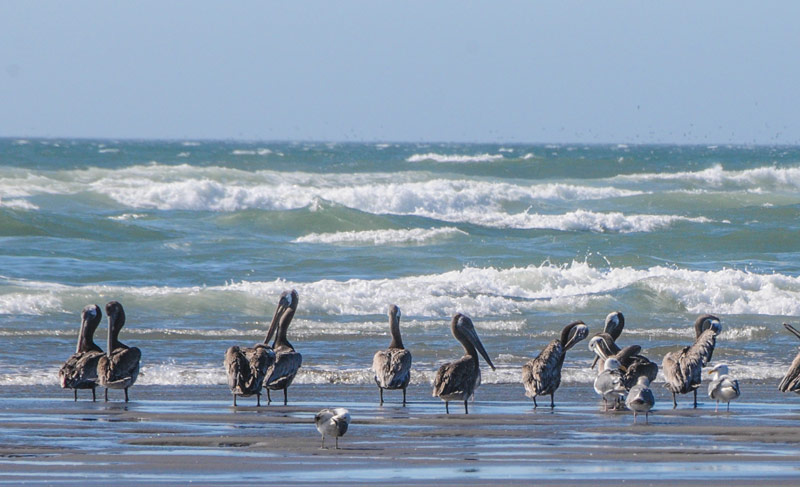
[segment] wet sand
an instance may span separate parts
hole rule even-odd
[[[451,403],[451,415],[444,414],[444,403],[430,397],[429,386],[409,388],[409,406],[399,406],[400,392],[387,392],[384,407],[377,406],[377,388],[358,385],[294,385],[290,390],[288,408],[277,402],[256,409],[254,398],[242,398],[234,409],[225,386],[205,387],[133,386],[130,404],[121,403],[121,391],[111,391],[112,403],[91,403],[91,393],[81,390],[79,402],[72,402],[72,393],[56,387],[0,387],[0,483],[16,485],[225,485],[236,483],[324,484],[381,483],[472,485],[535,483],[539,485],[751,485],[759,481],[775,485],[797,485],[800,481],[800,396],[780,394],[772,383],[744,382],[742,399],[732,404],[731,412],[714,413],[714,404],[701,394],[699,409],[691,409],[691,396],[680,397],[678,409],[672,410],[671,397],[656,383],[656,408],[648,424],[634,424],[631,412],[601,412],[601,402],[588,384],[563,385],[556,395],[556,408],[542,407],[534,410],[518,385],[482,385],[466,417],[462,405]],[[341,448],[320,449],[320,436],[313,424],[314,412],[330,406],[348,407],[353,419],[349,430],[339,443]]]

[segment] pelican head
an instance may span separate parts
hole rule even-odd
[[[727,364],[718,364],[708,371],[709,376],[710,375],[715,375],[719,376],[724,375],[728,375],[729,371],[728,366]]]
[[[481,354],[490,367],[495,371],[495,368],[475,330],[472,320],[466,315],[458,313],[453,318],[451,324],[451,330],[454,337],[462,344],[469,355],[474,355],[475,350]]]
[[[618,311],[615,311],[607,315],[604,324],[604,332],[610,334],[614,340],[618,339],[621,333],[624,328],[624,317],[622,313]]]
[[[120,346],[125,347],[118,339],[119,334],[125,323],[125,313],[121,304],[117,301],[112,301],[106,304],[106,313],[108,317],[109,328],[108,339],[108,345],[107,352],[110,356],[113,350],[120,347]]]
[[[266,337],[263,344],[268,344],[274,333],[277,331],[279,323],[283,314],[291,309],[292,317],[297,308],[299,300],[299,298],[297,291],[293,289],[289,291],[285,291],[280,295],[279,302],[274,314]]]
[[[703,332],[709,329],[713,330],[715,335],[721,333],[722,326],[719,318],[713,315],[705,314],[698,317],[695,322],[694,326],[697,339]]]
[[[399,319],[401,316],[401,311],[398,306],[397,306],[393,304],[389,307],[388,313],[387,313],[390,319],[391,320],[396,319],[400,320]]]
[[[571,348],[576,344],[588,336],[589,328],[581,321],[575,321],[575,322],[568,324],[562,331],[560,339],[565,351],[569,350]]]
[[[81,311],[81,327],[79,333],[79,340],[76,354],[91,349],[99,350],[99,347],[96,346],[93,341],[93,336],[101,320],[102,316],[100,308],[96,305],[88,305]]]
[[[617,370],[621,369],[621,365],[619,361],[615,358],[614,357],[610,357],[605,360],[604,365],[604,369],[602,370]]]

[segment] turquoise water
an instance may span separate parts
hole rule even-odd
[[[727,362],[740,378],[779,380],[797,350],[797,342],[780,325],[800,319],[800,147],[367,144],[41,140],[0,140],[0,384],[56,384],[58,367],[73,351],[83,305],[120,300],[129,318],[121,340],[143,350],[142,384],[225,385],[222,357],[227,346],[261,341],[281,290],[296,288],[301,302],[289,336],[305,359],[298,383],[370,383],[371,354],[389,344],[386,311],[392,302],[402,308],[404,341],[415,357],[414,384],[428,384],[438,363],[462,353],[449,332],[449,318],[458,311],[470,314],[498,370],[484,372],[483,382],[516,383],[521,365],[536,354],[568,322],[582,318],[595,333],[608,312],[621,309],[628,320],[620,344],[638,343],[658,363],[667,351],[691,343],[693,317],[707,311],[721,316],[724,329],[713,358]],[[566,358],[565,381],[589,383],[590,351],[582,343]],[[96,342],[105,343],[105,325],[101,326]]]

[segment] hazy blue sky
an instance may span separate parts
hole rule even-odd
[[[215,1],[103,2],[0,1],[0,136],[303,140],[566,142],[800,143],[800,1],[737,2],[723,1],[662,2],[634,1],[537,2],[361,1],[219,2]]]

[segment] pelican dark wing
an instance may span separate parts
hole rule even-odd
[[[694,395],[694,404],[696,408],[696,391],[702,381],[702,367],[710,361],[715,346],[716,336],[721,330],[719,319],[711,315],[702,315],[695,323],[695,329],[698,334],[694,344],[679,351],[667,353],[663,359],[662,366],[667,388],[673,395],[673,405],[677,408],[676,394],[684,394],[692,391]]]
[[[280,299],[279,310],[275,312],[279,318],[276,335],[272,348],[275,353],[275,362],[267,369],[264,385],[267,389],[268,399],[271,403],[269,391],[282,389],[284,393],[284,405],[288,405],[288,388],[292,383],[302,363],[302,355],[295,350],[292,344],[288,341],[287,334],[288,328],[293,318],[299,302],[299,296],[295,290],[283,292]]]
[[[74,392],[74,397],[77,401],[77,389],[92,389],[93,400],[96,400],[95,390],[98,384],[97,366],[100,358],[104,356],[102,349],[93,342],[94,333],[101,320],[102,313],[97,305],[88,305],[81,311],[81,325],[75,354],[69,357],[59,370],[59,379],[62,388],[72,388]]]
[[[526,392],[526,396],[533,399],[535,407],[537,407],[536,397],[542,395],[551,395],[551,407],[554,407],[554,394],[560,385],[562,365],[567,351],[588,335],[588,328],[582,321],[577,321],[565,326],[562,330],[560,338],[549,343],[536,358],[532,359],[522,367],[522,382]]]
[[[795,392],[800,394],[800,353],[798,353],[783,378],[778,387],[781,392]],[[787,330],[798,338],[800,338],[800,333],[795,328],[784,322],[784,326]]]
[[[231,391],[234,396],[234,407],[236,403],[236,396],[243,396],[258,395],[257,405],[260,405],[260,396],[264,380],[268,369],[275,362],[275,354],[272,349],[262,343],[250,348],[241,348],[237,346],[232,346],[226,351],[224,363],[227,372],[228,384]]]
[[[115,300],[106,304],[106,313],[108,317],[109,325],[108,345],[107,354],[99,359],[97,370],[99,382],[105,389],[105,399],[108,400],[108,389],[123,389],[125,394],[125,402],[128,402],[128,388],[134,385],[138,377],[141,357],[141,351],[135,347],[130,347],[119,341],[118,337],[120,332],[125,324],[125,315],[122,305]]]
[[[392,339],[388,349],[379,351],[374,354],[372,368],[375,381],[379,388],[380,394],[380,404],[383,404],[383,389],[403,389],[403,405],[406,405],[406,389],[410,381],[410,372],[412,361],[411,353],[404,348],[399,328],[400,310],[396,305],[391,305],[388,314],[390,321],[390,332]]]

